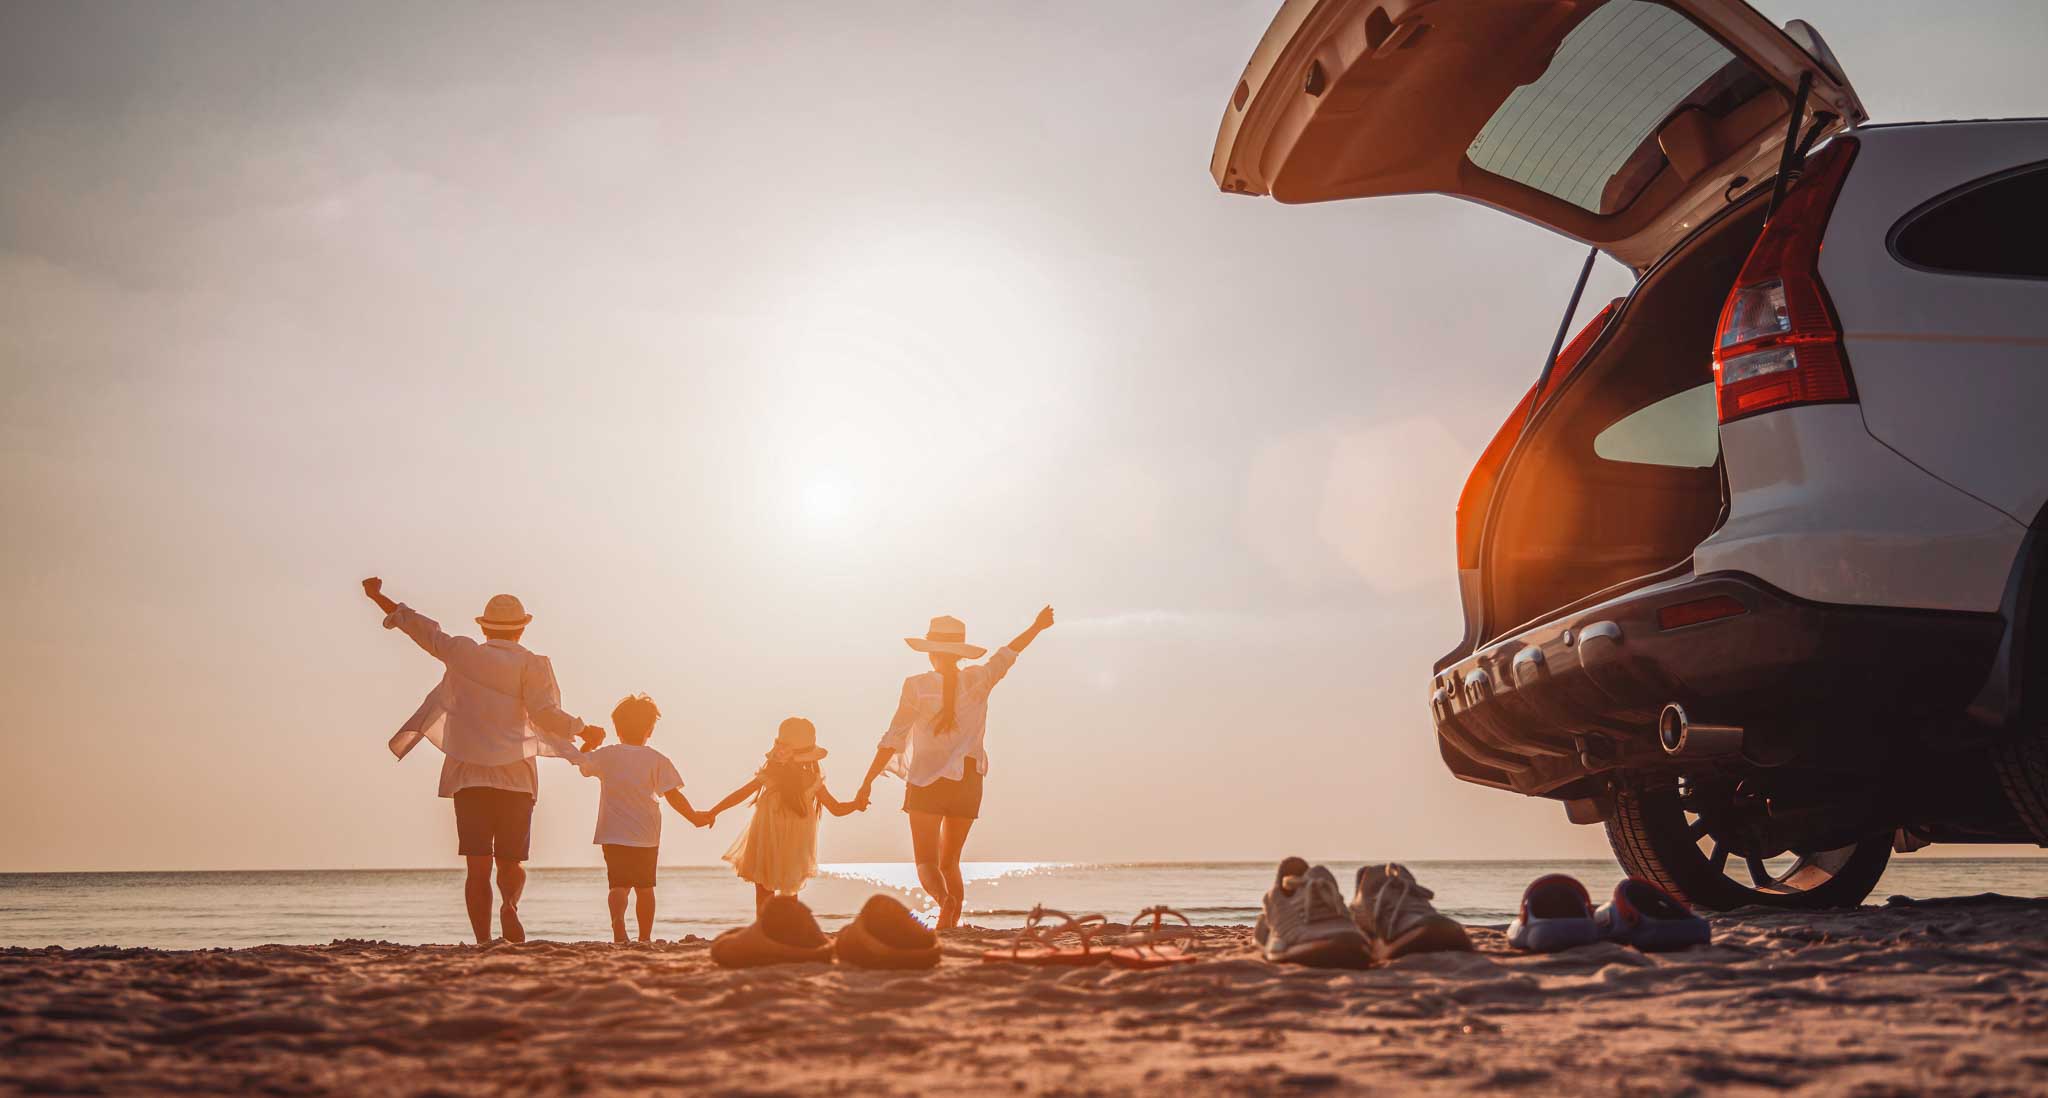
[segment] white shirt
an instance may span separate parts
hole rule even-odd
[[[451,756],[444,757],[440,774],[438,796],[451,799],[457,791],[467,788],[487,788],[502,789],[537,796],[537,767],[533,758],[500,766],[487,766],[463,762]]]
[[[659,847],[662,821],[658,796],[682,787],[683,782],[671,761],[662,752],[645,745],[615,743],[583,755],[577,764],[585,775],[599,778],[603,784],[593,843],[639,847]]]
[[[989,694],[1017,660],[1017,652],[1003,646],[984,664],[959,667],[954,725],[948,732],[935,732],[932,727],[943,705],[943,679],[937,671],[911,676],[904,681],[898,709],[879,746],[899,752],[888,767],[911,785],[924,787],[940,779],[961,780],[970,761],[982,775],[988,771],[985,743]]]
[[[440,795],[448,798],[460,789],[479,786],[537,793],[536,755],[580,758],[572,739],[585,724],[562,710],[551,662],[514,642],[497,639],[481,642],[444,633],[435,621],[401,604],[385,618],[385,627],[399,629],[447,668],[441,681],[390,742],[390,749],[401,758],[422,739],[432,742],[448,756],[442,769]]]

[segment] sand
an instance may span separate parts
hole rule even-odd
[[[1657,957],[1606,944],[1541,958],[1509,954],[1499,929],[1476,929],[1479,954],[1411,958],[1367,973],[1273,967],[1255,955],[1248,927],[1204,930],[1205,962],[1162,973],[983,966],[974,957],[1003,932],[966,930],[947,936],[947,963],[931,974],[884,974],[817,965],[733,972],[710,965],[702,939],[632,948],[593,943],[420,947],[358,942],[197,952],[104,949],[0,951],[0,1092],[583,1093],[677,1088],[695,1094],[1435,1093],[1439,1092],[2048,1094],[2048,901],[1983,897],[1815,915],[1751,912],[1715,917],[1716,946]]]

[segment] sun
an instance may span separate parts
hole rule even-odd
[[[828,531],[842,529],[852,514],[852,491],[845,479],[833,471],[814,473],[803,483],[798,494],[798,513],[805,525],[816,531]]]

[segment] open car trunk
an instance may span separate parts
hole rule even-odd
[[[1796,20],[1780,29],[1741,0],[1285,0],[1229,98],[1211,160],[1211,173],[1223,191],[1302,203],[1432,191],[1484,203],[1600,248],[1634,270],[1646,270],[1725,206],[1726,195],[1775,173],[1797,86],[1809,88],[1805,113],[1819,138],[1867,117],[1859,99],[1817,32]]]
[[[1719,312],[1761,228],[1765,203],[1754,199],[1702,231],[1649,273],[1532,418],[1502,472],[1481,546],[1482,642],[1502,636],[1588,599],[1646,581],[1683,562],[1719,523],[1724,502],[1711,355]]]

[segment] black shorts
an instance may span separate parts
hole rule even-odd
[[[656,884],[658,848],[602,844],[602,851],[606,865],[608,887],[613,889],[642,887],[653,888]]]
[[[977,819],[983,795],[984,777],[971,758],[966,764],[961,779],[939,779],[925,786],[907,785],[903,808],[905,812],[925,812],[953,818]]]
[[[482,856],[521,861],[528,859],[532,813],[535,799],[532,794],[495,788],[472,787],[459,790],[453,795],[458,836],[458,854],[465,857]]]

